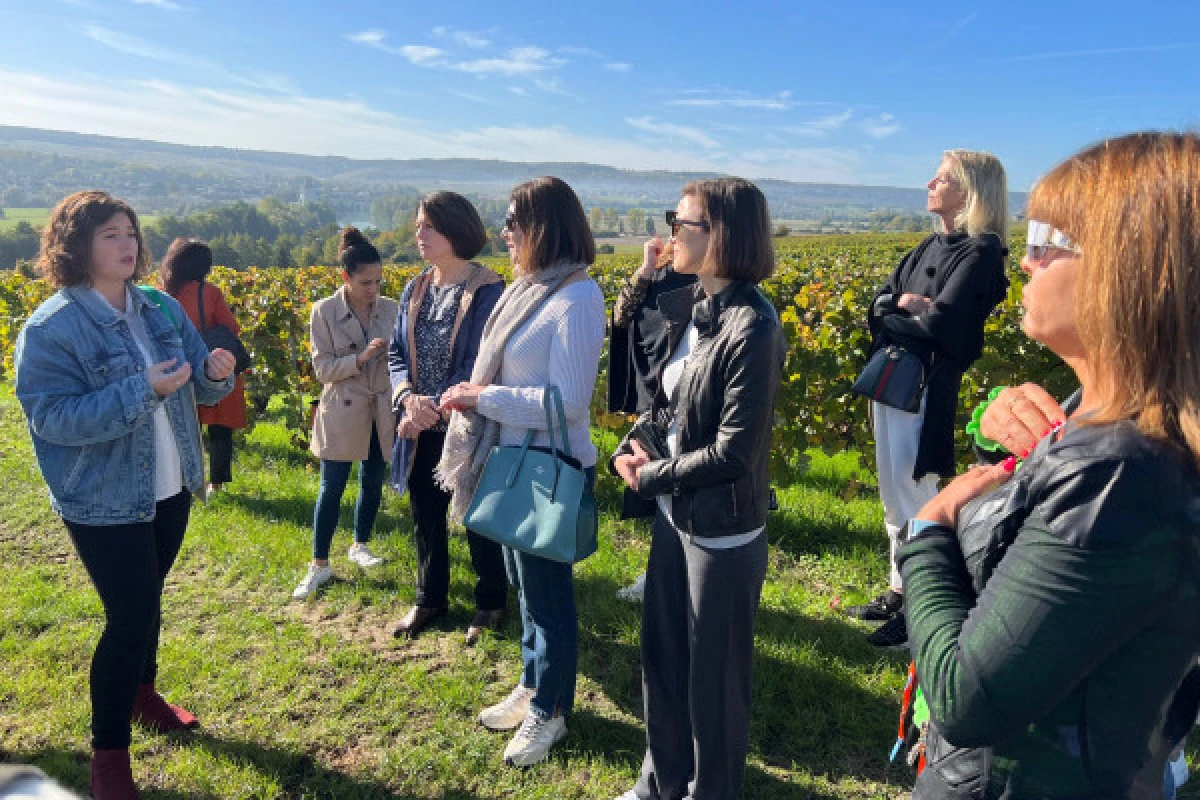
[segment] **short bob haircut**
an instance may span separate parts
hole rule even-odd
[[[723,278],[753,283],[758,283],[770,277],[775,270],[775,258],[767,200],[755,184],[741,178],[725,177],[716,179],[693,181],[684,186],[681,194],[697,198],[701,205],[711,233],[706,259],[715,264],[717,275]]]
[[[487,245],[487,234],[486,229],[476,209],[466,197],[452,191],[437,191],[423,197],[419,203],[418,212],[422,212],[435,230],[449,241],[456,256],[461,259],[468,260],[475,258]]]
[[[160,265],[159,276],[165,289],[173,295],[189,282],[202,282],[210,272],[213,265],[213,256],[211,248],[198,238],[178,237],[171,243]]]
[[[516,221],[524,235],[523,245],[517,255],[518,269],[527,274],[558,264],[575,264],[590,265],[594,263],[596,253],[595,242],[584,210],[576,194],[568,184],[556,177],[542,176],[516,186],[510,194]]]
[[[987,232],[996,234],[1007,247],[1009,236],[1008,192],[1005,169],[999,159],[987,152],[958,149],[951,149],[943,152],[943,160],[949,163],[952,178],[967,195],[965,204],[955,217],[955,232],[962,232],[974,236]]]
[[[91,285],[91,248],[95,232],[118,214],[125,214],[133,225],[138,245],[133,278],[137,280],[150,273],[152,264],[136,213],[128,203],[103,191],[91,190],[73,193],[59,202],[51,212],[49,220],[42,232],[37,268],[52,285],[59,287]]]
[[[1063,161],[1036,184],[1028,199],[1028,217],[1058,227],[1082,249],[1075,301],[1076,325],[1087,363],[1106,405],[1085,422],[1095,424],[1129,419],[1148,437],[1173,443],[1200,468],[1200,142],[1197,134],[1142,132],[1100,142]]]

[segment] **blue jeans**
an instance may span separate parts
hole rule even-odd
[[[321,460],[320,488],[314,512],[313,549],[313,558],[317,560],[327,560],[332,539],[339,519],[341,500],[354,462]],[[389,466],[382,453],[377,432],[373,429],[368,459],[359,463],[359,493],[355,508],[354,541],[363,544],[369,540],[382,497],[382,487]]]
[[[522,627],[521,647],[523,666],[521,686],[537,690],[531,702],[532,711],[542,718],[570,714],[573,705],[578,659],[578,617],[575,602],[572,565],[531,555],[504,547],[505,564],[509,582],[518,590]],[[586,471],[589,490],[594,486],[595,468],[590,466]]]

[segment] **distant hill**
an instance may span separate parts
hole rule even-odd
[[[494,201],[487,205],[502,205],[511,186],[538,175],[555,174],[577,189],[585,206],[656,209],[675,205],[680,187],[689,180],[715,176],[711,173],[626,170],[587,163],[520,162],[468,159],[369,160],[184,145],[0,125],[0,207],[50,206],[62,195],[86,186],[114,190],[145,211],[178,213],[240,200],[255,201],[270,195],[288,201],[325,199],[342,217],[364,219],[374,198],[446,188]],[[876,212],[919,213],[926,207],[924,189],[759,180],[777,219],[857,218]],[[1012,195],[1013,212],[1024,209],[1025,194]]]

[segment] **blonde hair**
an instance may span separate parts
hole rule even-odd
[[[1104,405],[1088,421],[1095,424],[1131,419],[1146,436],[1176,444],[1200,467],[1200,145],[1198,135],[1143,132],[1097,143],[1060,164],[1036,184],[1027,202],[1029,216],[1064,231],[1083,251],[1076,289],[1075,315],[1079,338]]]
[[[1008,196],[1006,174],[1002,163],[993,155],[987,152],[958,149],[945,150],[942,159],[950,164],[952,178],[967,195],[964,206],[955,217],[955,231],[975,236],[987,232],[993,233],[1000,237],[1003,244],[1007,247],[1009,229]]]

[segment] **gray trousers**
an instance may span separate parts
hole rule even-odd
[[[653,525],[643,609],[642,650],[647,749],[640,778],[634,790],[639,800],[734,800],[740,796],[748,748],[754,647],[754,623],[767,566],[767,539],[765,531],[748,544],[729,549],[708,549],[679,534],[658,512]]]

